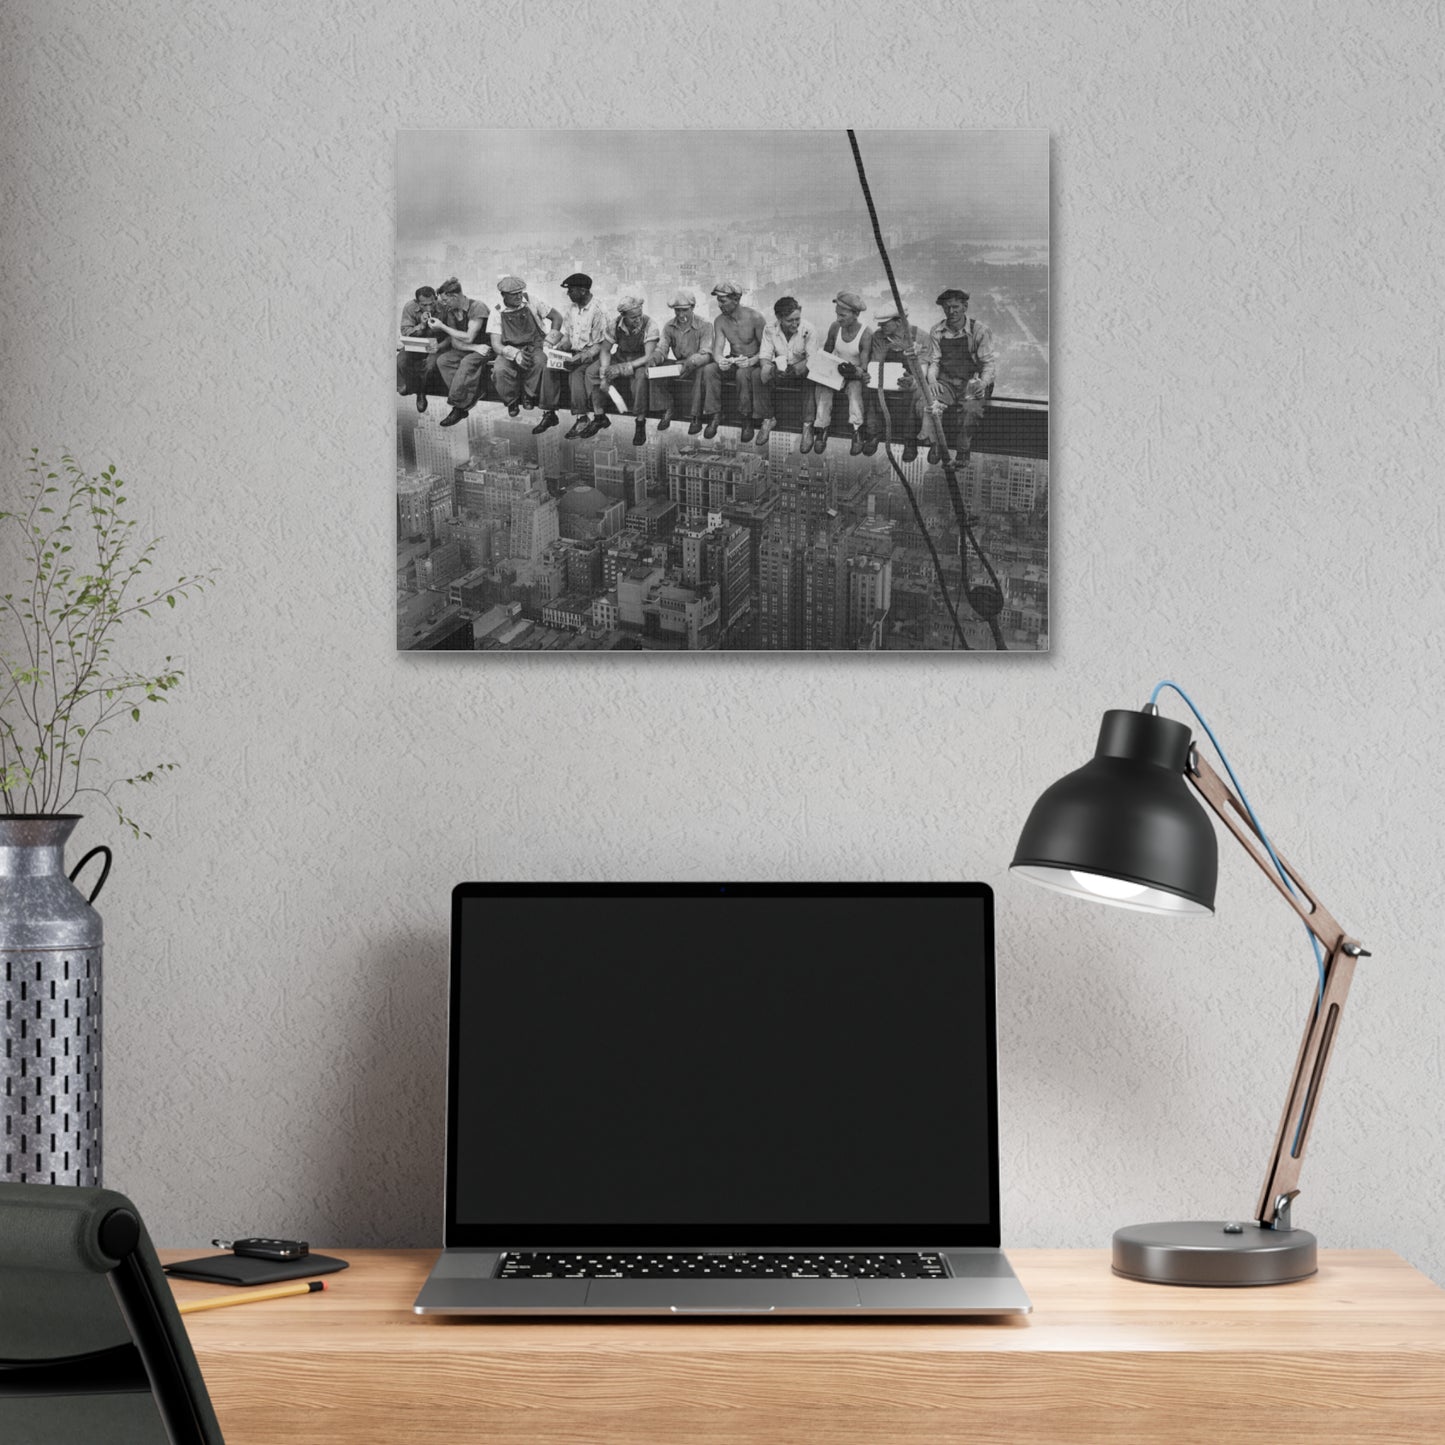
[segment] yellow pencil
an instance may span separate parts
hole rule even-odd
[[[307,1282],[257,1290],[231,1295],[211,1297],[179,1304],[178,1309],[182,1314],[204,1310],[311,1293],[324,1290],[327,1286],[325,1280],[314,1280]]]

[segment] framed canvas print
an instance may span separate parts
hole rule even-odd
[[[702,652],[1046,652],[1049,638],[1049,141],[1046,131],[594,131],[472,130],[399,133],[396,269],[397,648],[412,651],[686,654]]]

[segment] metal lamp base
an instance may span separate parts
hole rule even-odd
[[[1269,1229],[1251,1221],[1191,1221],[1142,1224],[1119,1229],[1113,1236],[1112,1272],[1123,1277],[1148,1283],[1209,1287],[1247,1287],[1282,1284],[1303,1279],[1317,1272],[1317,1242],[1314,1235],[1304,1229]]]

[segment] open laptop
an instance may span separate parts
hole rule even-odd
[[[992,890],[982,884],[464,884],[453,890],[444,1250],[413,1307],[418,1314],[727,1316],[1023,1314],[1032,1306],[1000,1249]]]

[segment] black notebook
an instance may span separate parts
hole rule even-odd
[[[256,1285],[276,1283],[340,1271],[348,1267],[348,1262],[338,1258],[319,1254],[308,1254],[295,1260],[281,1261],[225,1253],[178,1262],[164,1267],[167,1273],[179,1277],[235,1285]]]

